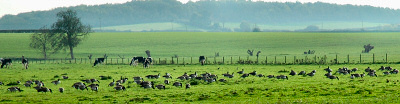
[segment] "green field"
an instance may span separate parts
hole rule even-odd
[[[118,55],[128,58],[135,56],[146,56],[144,50],[150,50],[153,58],[169,59],[173,56],[177,55],[181,58],[189,59],[191,57],[197,58],[198,56],[203,55],[212,58],[216,51],[220,53],[220,61],[224,57],[234,57],[237,61],[239,57],[248,57],[247,49],[254,49],[255,53],[261,50],[260,61],[264,61],[266,56],[269,57],[269,62],[276,56],[281,63],[286,55],[288,62],[292,62],[295,55],[299,59],[303,59],[307,56],[309,58],[316,57],[322,57],[327,56],[328,60],[333,60],[337,54],[340,62],[348,61],[347,54],[350,58],[350,62],[355,63],[359,62],[360,53],[362,56],[362,62],[372,62],[372,57],[375,53],[375,61],[379,62],[386,61],[385,54],[388,53],[388,62],[400,62],[400,49],[395,47],[400,47],[397,41],[400,40],[399,33],[276,33],[272,32],[262,33],[226,33],[178,32],[173,32],[159,33],[93,33],[74,50],[76,58],[87,58],[88,54],[93,54],[93,57],[102,57],[105,53],[111,58],[119,58]],[[29,58],[41,58],[42,56],[39,51],[29,48],[29,34],[25,33],[21,34],[14,34],[4,33],[0,35],[0,44],[2,47],[0,51],[0,56],[8,58],[20,57],[24,55]],[[376,47],[369,53],[361,53],[363,45],[370,44]],[[50,58],[69,58],[68,52],[62,51],[60,53],[50,56]],[[304,55],[303,52],[308,50],[314,50],[317,52],[313,55]],[[249,58],[254,60],[255,56]]]
[[[398,97],[400,88],[399,76],[395,74],[384,76],[381,71],[377,71],[378,77],[373,77],[367,76],[363,78],[350,79],[349,75],[337,75],[341,80],[333,80],[326,78],[324,69],[328,66],[310,65],[280,65],[276,66],[254,65],[208,65],[204,66],[196,65],[164,65],[160,66],[156,65],[147,70],[140,67],[131,67],[127,65],[101,65],[96,67],[86,64],[32,64],[29,70],[23,70],[21,65],[17,64],[10,69],[1,69],[0,81],[6,84],[13,82],[20,81],[23,83],[28,80],[40,80],[44,82],[46,87],[53,89],[53,93],[38,93],[34,88],[25,87],[21,84],[16,86],[20,87],[24,91],[20,92],[10,92],[6,89],[12,86],[0,85],[0,103],[399,103]],[[151,89],[146,89],[139,87],[136,83],[132,82],[132,77],[137,76],[143,77],[147,75],[161,73],[163,76],[167,71],[174,77],[169,81],[173,82],[178,81],[184,83],[192,83],[192,87],[188,89],[167,85],[165,90]],[[129,78],[127,83],[122,84],[127,87],[126,91],[117,91],[107,85],[113,80],[100,80],[98,93],[94,91],[78,90],[71,88],[72,84],[81,80],[93,78],[100,79],[99,75],[110,76],[114,79],[118,80],[121,76]],[[240,78],[240,75],[236,73],[234,78],[223,77],[221,74],[228,72],[236,72],[242,69],[247,73],[256,70],[258,74],[271,75],[288,75],[288,72],[278,72],[282,70],[294,70],[298,72],[304,70],[308,73],[312,70],[317,70],[315,77],[305,76],[289,76],[289,80],[284,80],[273,78],[263,78],[252,76],[245,78]],[[199,80],[180,80],[176,78],[186,72],[192,75],[195,71],[199,74],[207,72],[218,75],[219,79],[224,78],[228,82],[217,82],[209,83]],[[352,68],[356,67],[360,69],[357,73],[363,73],[365,68],[368,66],[376,70],[383,64],[375,65],[338,65],[330,66],[333,70],[337,70],[337,68],[346,67]],[[49,82],[59,79],[63,75],[69,76],[69,79],[61,79],[61,84],[55,85]],[[153,81],[157,84],[163,84],[164,78],[154,79],[150,79],[144,78],[145,81]],[[65,88],[65,92],[61,93],[56,90],[60,87]],[[389,65],[395,68],[400,67],[399,65]],[[387,83],[385,79],[389,79],[391,82]]]
[[[367,64],[312,65],[256,65],[222,64],[201,66],[197,63],[189,65],[154,65],[150,68],[134,67],[124,64],[105,64],[93,67],[89,62],[82,63],[78,62],[70,64],[64,60],[63,64],[59,62],[52,63],[50,59],[46,64],[31,62],[28,70],[24,70],[21,64],[16,59],[12,68],[1,69],[0,81],[5,84],[0,86],[0,103],[399,103],[398,99],[400,87],[398,74],[383,75],[383,71],[377,71],[378,78],[367,76],[363,78],[350,79],[350,75],[342,75],[336,74],[340,80],[326,78],[324,68],[330,66],[335,72],[339,67],[360,68],[356,73],[362,74],[367,67],[377,70],[380,66],[390,66],[398,70],[400,65],[394,63],[388,64],[368,64],[372,59],[374,53],[377,62],[382,62],[387,52],[390,62],[400,62],[400,58],[398,46],[399,33],[208,33],[196,32],[192,33],[178,32],[170,32],[166,33],[92,33],[82,44],[75,48],[75,58],[86,58],[90,53],[99,58],[106,54],[111,58],[118,58],[118,55],[127,57],[138,56],[145,56],[145,50],[150,50],[153,58],[170,58],[176,54],[181,58],[198,57],[204,55],[212,59],[216,51],[220,53],[219,61],[223,57],[233,57],[238,61],[237,57],[248,58],[247,49],[261,50],[261,62],[267,56],[269,62],[276,56],[278,61],[282,62],[283,58],[287,56],[290,63],[294,56],[300,59],[307,57],[311,58],[315,56],[321,57],[326,55],[331,61],[337,54],[340,62],[346,61],[349,54],[351,63],[357,63],[360,53]],[[39,51],[29,48],[29,33],[15,34],[1,33],[0,38],[0,57],[7,58],[19,58],[23,55],[28,58],[41,58]],[[172,82],[178,81],[184,84],[191,83],[192,87],[188,89],[167,85],[165,90],[143,89],[133,82],[132,77],[137,76],[144,77],[148,75],[159,74],[170,73],[173,78],[168,80]],[[256,70],[257,74],[272,75],[288,75],[290,72],[279,72],[283,70],[305,71],[309,72],[313,70],[317,70],[315,77],[305,76],[289,76],[289,80],[284,80],[273,78],[263,78],[252,76],[245,78],[240,78],[240,74],[235,73],[233,78],[224,77],[220,75],[227,72],[232,73],[242,69],[247,73]],[[99,92],[77,90],[71,87],[73,83],[92,78],[100,79],[100,75],[113,77],[112,79],[100,80]],[[176,78],[186,73],[191,74],[196,73],[201,74],[207,72],[218,75],[219,79],[224,78],[228,82],[217,82],[209,83],[199,80],[180,80]],[[22,85],[26,80],[40,80],[44,82],[46,87],[53,89],[53,93],[39,93],[33,88],[26,87]],[[119,91],[107,86],[113,79],[119,80],[121,76],[128,78],[128,83],[122,84],[127,88],[126,91]],[[9,92],[7,84],[19,81],[23,83],[11,86],[19,86],[23,92]],[[361,53],[362,47],[367,44],[371,44],[376,47],[370,53]],[[50,56],[50,58],[69,58],[68,52],[61,52]],[[69,79],[61,79],[61,84],[55,85],[49,82],[59,79],[62,75],[69,76]],[[153,81],[157,84],[163,84],[164,78],[154,79],[143,78],[147,81]],[[315,55],[304,55],[303,52],[310,49],[316,51]],[[56,90],[60,87],[65,88],[65,92],[61,93]],[[255,56],[249,58],[254,61]]]

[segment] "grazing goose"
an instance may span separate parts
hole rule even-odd
[[[193,74],[188,75],[191,77],[189,78],[193,78],[197,77],[197,72],[196,72]]]
[[[62,76],[64,80],[65,79],[68,79],[70,77],[66,76]]]
[[[207,78],[203,81],[210,83],[217,81],[216,80],[216,78]]]
[[[246,74],[242,74],[241,78],[245,78],[249,76],[249,74],[245,73]]]
[[[91,83],[96,82],[100,83],[99,80],[95,79],[90,79],[91,82],[93,82]]]
[[[27,87],[31,87],[32,83],[25,83],[24,86]]]
[[[369,72],[368,75],[372,77],[375,77],[373,76],[377,77],[377,74],[374,72]]]
[[[387,72],[383,72],[384,75],[390,75],[390,72],[386,71]]]
[[[164,80],[165,85],[166,84],[169,84],[170,83],[169,80],[165,79],[167,80]]]
[[[230,74],[224,75],[225,77],[232,78],[234,77],[234,73]]]
[[[386,69],[384,68],[386,67],[382,66],[377,70],[382,70],[382,71]]]
[[[298,75],[306,75],[306,72],[305,71],[301,71]]]
[[[178,86],[182,87],[182,83],[180,82],[177,82],[173,83],[173,86],[180,87]]]
[[[365,69],[365,72],[370,72],[372,69],[369,67]]]
[[[86,80],[80,80],[86,83],[91,83],[93,82],[89,79],[84,79]]]
[[[11,87],[7,89],[9,90],[8,91],[12,92],[16,92],[17,91],[21,92],[21,91],[19,87]]]
[[[328,78],[333,80],[334,79],[338,79],[339,81],[339,78],[333,75],[329,76]]]
[[[359,68],[355,68],[351,69],[352,72],[356,72],[358,69]]]
[[[192,86],[189,84],[190,83],[186,84],[186,89],[188,89]]]
[[[398,74],[399,72],[399,70],[397,69],[393,69],[393,70],[389,72],[393,74]]]
[[[312,72],[311,72],[306,75],[310,76],[314,76],[316,74]]]
[[[44,87],[42,87],[36,91],[39,92],[46,92],[44,93],[48,92],[52,93],[52,90],[48,88]]]
[[[155,87],[161,90],[162,89],[166,90],[165,89],[165,86],[161,84],[157,85]],[[152,88],[155,89],[153,84]]]
[[[213,78],[218,78],[218,76],[214,74],[212,74],[208,77]]]
[[[172,79],[172,76],[168,73],[165,74],[167,75],[161,76],[167,79],[169,78]]]
[[[58,80],[50,82],[52,83],[56,85],[57,85],[61,83],[59,78]]]
[[[60,93],[63,93],[64,92],[64,88],[60,87],[59,90]]]
[[[217,80],[221,82],[226,82],[228,80],[222,79]]]
[[[92,84],[88,86],[93,90],[91,91],[96,91],[97,93],[99,85],[97,84]]]
[[[226,76],[230,75],[228,71],[227,73],[224,73],[221,75]]]
[[[330,72],[329,72],[324,75],[328,77],[332,75],[332,73]]]
[[[266,77],[270,78],[274,78],[276,76],[272,75],[269,75]]]
[[[142,80],[143,78],[136,76],[137,77],[133,77],[133,80]]]
[[[251,72],[249,74],[254,76],[257,75],[257,72],[255,71]]]
[[[293,70],[292,69],[289,75],[292,75],[293,76],[298,74]]]
[[[178,77],[176,78],[178,79],[183,80],[187,79],[186,80],[190,78],[187,76],[180,76]]]
[[[361,77],[362,78],[361,74],[351,74],[351,76],[354,76],[356,78]]]
[[[244,73],[244,69],[241,70],[243,71],[239,71],[236,73],[240,74],[243,74]]]
[[[113,78],[113,82],[110,82],[108,86],[114,86],[115,84],[115,80]]]
[[[284,75],[280,75],[275,77],[278,79],[287,79],[288,81],[288,77]]]
[[[117,90],[117,91],[121,90],[125,90],[125,87],[121,85],[115,87],[113,88]]]
[[[356,77],[353,75],[351,75],[350,78],[353,79]]]
[[[265,75],[261,74],[256,75],[259,77],[265,77]]]

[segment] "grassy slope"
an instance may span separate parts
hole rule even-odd
[[[178,66],[172,65],[154,66],[149,69],[144,69],[139,67],[133,68],[126,65],[102,65],[94,68],[87,64],[31,64],[30,70],[22,70],[22,66],[16,65],[11,69],[1,69],[0,81],[7,83],[14,82],[18,80],[23,82],[27,80],[42,80],[46,85],[46,87],[53,89],[54,93],[38,93],[32,88],[28,88],[18,85],[25,91],[13,93],[6,91],[9,86],[0,86],[0,102],[3,103],[70,103],[90,103],[112,103],[141,102],[150,103],[183,102],[210,103],[214,102],[223,103],[233,102],[238,103],[274,103],[278,102],[285,103],[293,103],[297,102],[306,103],[384,103],[399,103],[397,99],[400,89],[397,75],[382,76],[382,71],[378,71],[378,77],[366,77],[362,79],[350,79],[348,75],[338,75],[341,80],[333,80],[325,78],[323,69],[328,66],[308,65],[267,66],[261,65],[214,65],[200,66],[196,65]],[[288,80],[281,80],[255,77],[251,76],[242,80],[237,73],[233,79],[225,78],[229,81],[225,83],[214,83],[208,84],[200,80],[200,85],[194,85],[189,89],[180,88],[169,85],[166,86],[166,90],[160,90],[144,89],[139,87],[134,83],[125,83],[123,85],[128,87],[126,91],[116,91],[111,87],[107,87],[107,84],[113,80],[101,80],[99,92],[85,91],[77,90],[71,87],[72,84],[83,79],[96,78],[101,75],[111,76],[117,80],[121,76],[128,77],[130,82],[133,76],[139,76],[144,77],[144,75],[161,73],[161,75],[167,72],[172,74],[174,78],[169,81],[179,81],[185,83],[189,83],[189,81],[181,81],[176,79],[177,76],[181,75],[185,72],[191,74],[195,72],[202,73],[209,72],[217,75],[222,79],[222,73],[231,72],[236,72],[243,69],[248,73],[254,70],[261,74],[270,75],[278,75],[283,74],[288,75],[288,73],[279,73],[277,72],[284,69],[289,70],[293,69],[298,72],[302,70],[309,72],[312,70],[317,70],[316,76],[312,77],[294,76],[290,76]],[[329,67],[335,70],[343,66],[351,68],[358,67],[361,71],[356,73],[362,73],[363,69],[369,66],[376,70],[380,65],[337,65]],[[71,78],[67,80],[62,80],[61,84],[56,86],[49,82],[58,79],[53,76],[66,74]],[[149,79],[145,78],[145,80],[155,81],[157,84],[161,84],[165,78],[155,79]],[[60,87],[66,88],[65,93],[61,94],[56,90]],[[386,78],[395,82],[386,83]],[[399,65],[390,65],[395,68],[400,67]]]
[[[278,56],[276,60],[283,60],[284,56],[288,56],[288,60],[293,61],[293,56],[297,56],[297,59],[304,58],[303,52],[310,49],[316,51],[316,55],[320,57],[327,55],[329,60],[334,59],[336,53],[341,62],[346,60],[349,53],[352,62],[357,62],[363,46],[370,43],[376,47],[370,53],[375,53],[376,61],[383,61],[385,58],[385,53],[388,53],[390,62],[398,62],[400,58],[400,50],[392,47],[400,47],[396,40],[399,40],[398,33],[226,33],[176,32],[169,32],[165,33],[94,33],[80,45],[74,49],[76,58],[86,58],[90,53],[97,57],[102,57],[103,54],[108,54],[110,58],[117,58],[119,55],[127,57],[138,56],[145,56],[144,50],[151,50],[152,56],[156,58],[169,58],[175,54],[181,57],[197,57],[201,55],[210,56],[214,56],[214,52],[219,52],[220,56],[233,57],[241,56],[243,57],[248,56],[247,49],[261,50],[261,57],[268,56],[270,62],[273,56]],[[22,55],[33,58],[38,58],[42,57],[40,53],[33,49],[29,48],[29,34],[0,34],[1,39],[0,44],[2,47],[0,54],[3,57],[19,57]],[[58,54],[50,56],[52,58],[69,58],[68,52],[62,52]],[[362,54],[363,60],[372,62],[372,54]],[[315,56],[309,54],[309,58]]]

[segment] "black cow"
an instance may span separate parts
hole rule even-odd
[[[1,68],[3,68],[5,66],[9,68],[8,66],[9,64],[11,68],[12,64],[12,60],[10,59],[4,59],[2,58],[0,59],[1,63]]]
[[[139,63],[144,63],[145,62],[145,58],[140,56],[136,57],[133,57],[130,64],[132,67],[132,65],[135,66]]]
[[[201,65],[204,65],[205,61],[205,57],[204,56],[200,56],[199,59],[199,63],[200,61]]]
[[[95,65],[100,64],[104,62],[105,58],[97,58],[95,61],[93,66],[97,66]]]

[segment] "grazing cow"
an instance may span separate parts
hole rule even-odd
[[[10,59],[6,59],[0,58],[1,65],[1,69],[2,68],[5,66],[9,68],[8,66],[9,64],[11,68],[12,64],[12,60]]]
[[[93,66],[97,66],[95,65],[100,64],[104,62],[105,58],[97,58],[95,61]]]
[[[137,56],[133,57],[130,64],[131,66],[135,66],[139,63],[144,63],[145,62],[145,58],[140,56],[136,57]]]
[[[143,67],[146,68],[148,68],[151,63],[151,60],[150,62],[151,58],[150,60],[146,58],[145,62],[143,63]]]
[[[25,69],[28,69],[28,61],[23,55],[22,57],[22,63]]]
[[[200,56],[199,59],[199,63],[200,61],[201,65],[204,65],[205,61],[205,57],[204,56]]]

